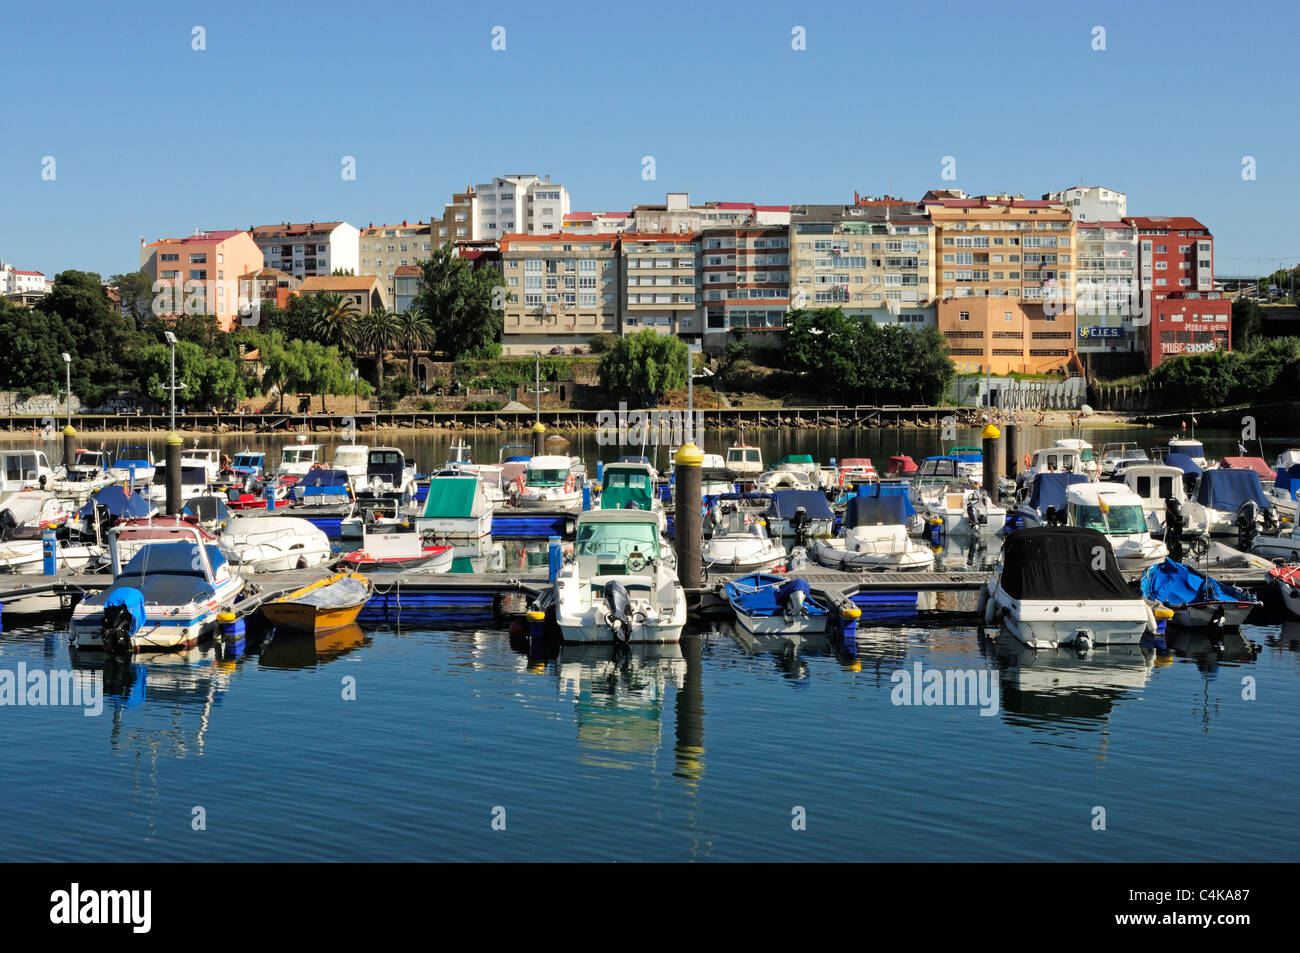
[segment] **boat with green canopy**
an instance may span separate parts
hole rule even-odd
[[[422,514],[415,521],[416,531],[423,536],[430,536],[440,539],[480,539],[490,534],[492,521],[492,506],[485,493],[482,481],[476,474],[457,473],[431,476]]]

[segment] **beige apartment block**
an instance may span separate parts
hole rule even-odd
[[[622,319],[622,333],[634,333],[645,328],[697,339],[703,334],[703,308],[699,291],[701,236],[691,233],[649,233],[627,232],[622,235],[620,245],[624,291]]]
[[[501,266],[508,295],[504,316],[503,351],[509,354],[529,353],[559,345],[567,348],[588,343],[593,334],[618,332],[619,290],[618,234],[577,235],[559,233],[551,235],[508,234],[500,239]]]

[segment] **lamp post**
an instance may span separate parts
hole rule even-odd
[[[71,427],[71,405],[70,372],[71,358],[69,353],[63,352],[61,356],[65,363],[67,387],[66,394],[66,404],[67,426]]]
[[[535,351],[535,394],[536,416],[536,423],[540,424],[540,402],[541,398],[540,377],[540,351]]]
[[[354,418],[358,412],[359,390],[359,368],[353,367],[351,374],[351,380],[353,381],[354,393]]]
[[[177,340],[173,332],[169,331],[164,331],[165,338],[171,349],[171,377],[169,391],[170,389],[170,431],[175,434],[175,396],[176,392],[175,375],[175,351]]]
[[[71,423],[71,410],[70,401],[71,397],[70,378],[70,367],[71,359],[69,354],[65,352],[61,355],[65,363],[67,378],[67,423],[63,432],[64,439],[63,450],[65,474],[72,463],[75,455],[75,442],[76,432]]]

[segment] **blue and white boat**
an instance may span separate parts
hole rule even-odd
[[[804,578],[769,574],[752,574],[737,578],[723,586],[724,593],[735,614],[737,623],[748,632],[759,635],[776,634],[825,634],[834,608],[811,594],[809,583]]]
[[[155,463],[151,449],[146,446],[127,446],[121,450],[109,472],[118,480],[131,480],[136,486],[145,487],[151,483],[154,475]]]
[[[835,516],[823,492],[819,490],[787,490],[775,490],[765,516],[769,533],[774,538],[802,535],[808,538],[826,538],[833,535]]]
[[[1195,497],[1186,504],[1185,511],[1189,530],[1218,536],[1238,534],[1237,515],[1243,506],[1250,504],[1256,507],[1256,516],[1271,508],[1271,502],[1264,494],[1258,474],[1251,469],[1206,469],[1201,475]]]
[[[909,538],[906,525],[905,500],[899,496],[875,497],[864,495],[853,498],[848,502],[840,535],[831,539],[812,540],[810,554],[819,565],[843,571],[853,570],[925,571],[934,567],[934,555],[929,547]]]
[[[114,583],[106,589],[82,601],[73,611],[71,636],[79,649],[127,652],[192,648],[216,628],[218,614],[230,608],[242,591],[245,580],[232,573],[218,545],[194,525],[143,525],[115,529],[109,534]],[[124,567],[121,563],[120,547],[127,542],[136,550]]]
[[[87,535],[96,536],[96,522],[100,530],[105,531],[112,525],[122,521],[149,518],[160,511],[148,498],[141,488],[131,492],[123,486],[115,484],[98,489],[78,511],[78,515],[82,520],[82,530]]]
[[[1141,592],[1148,601],[1160,602],[1173,611],[1173,623],[1186,628],[1238,628],[1261,602],[1245,590],[1218,581],[1182,563],[1167,559],[1145,570],[1141,580]]]
[[[1033,477],[1032,486],[1023,487],[1019,493],[1020,503],[1006,516],[1006,530],[1011,531],[1053,523],[1064,525],[1067,513],[1067,488],[1074,484],[1088,482],[1088,477],[1082,473],[1040,472]]]
[[[1289,517],[1294,524],[1297,514],[1297,501],[1300,497],[1300,462],[1285,468],[1277,468],[1274,484],[1268,488],[1266,495],[1280,517]]]

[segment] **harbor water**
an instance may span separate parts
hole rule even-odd
[[[841,658],[825,642],[750,638],[723,619],[697,619],[680,645],[613,650],[566,646],[533,659],[507,634],[508,620],[485,615],[391,621],[363,616],[359,627],[321,638],[276,635],[122,662],[74,652],[59,621],[6,618],[0,640],[0,749],[5,753],[6,803],[0,822],[5,859],[50,861],[499,860],[676,861],[787,860],[1293,860],[1300,856],[1300,832],[1275,805],[1294,784],[1293,752],[1300,737],[1300,624],[1277,615],[1228,635],[1220,653],[1202,636],[1171,633],[1169,651],[1019,652],[980,632],[969,615],[930,615],[860,628],[857,659]],[[918,458],[942,450],[931,432],[751,432],[769,462],[789,452],[882,459],[899,452]],[[447,437],[405,434],[356,442],[393,444],[415,454],[421,471],[446,459]],[[1137,439],[1144,448],[1169,434],[1111,428],[1093,444]],[[226,452],[280,447],[280,436],[217,440]],[[479,462],[494,461],[504,437],[465,435]],[[571,448],[591,462],[618,456],[591,436]],[[1209,456],[1235,452],[1235,434],[1203,434]],[[531,565],[536,557],[515,543],[505,558]],[[735,435],[704,440],[707,452],[722,452]],[[950,672],[971,689],[958,699]],[[932,672],[949,688],[930,693]]]

